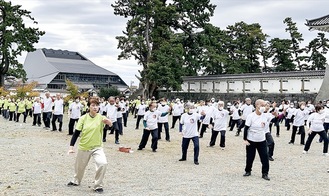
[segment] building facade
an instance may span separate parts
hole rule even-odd
[[[24,68],[27,74],[28,81],[38,81],[38,89],[47,89],[51,91],[66,91],[66,80],[69,80],[78,86],[79,90],[84,91],[95,89],[99,89],[103,87],[107,88],[113,86],[117,87],[121,92],[129,87],[117,74],[98,66],[79,53],[65,50],[41,49],[37,49],[36,51],[28,53],[24,63]]]

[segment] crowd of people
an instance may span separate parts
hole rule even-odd
[[[251,99],[247,98],[243,101],[238,100],[225,103],[214,98],[208,100],[195,102],[181,100],[177,98],[170,101],[164,98],[157,100],[153,97],[146,100],[140,97],[133,100],[129,100],[123,97],[96,98],[92,97],[85,99],[80,96],[68,102],[68,113],[69,117],[68,130],[68,135],[72,135],[69,153],[74,153],[73,147],[80,136],[78,152],[76,160],[74,180],[70,181],[68,186],[79,186],[85,169],[90,157],[93,157],[96,163],[96,173],[94,191],[103,193],[103,187],[102,183],[106,168],[107,161],[102,147],[107,138],[108,132],[115,135],[114,144],[120,144],[119,136],[124,134],[124,129],[127,125],[128,116],[132,115],[135,120],[135,130],[143,126],[143,130],[138,150],[142,150],[146,147],[150,134],[152,138],[151,146],[152,152],[157,152],[158,142],[162,137],[162,130],[164,130],[166,142],[170,142],[169,119],[170,114],[172,118],[170,129],[174,129],[177,125],[180,134],[182,134],[182,142],[181,146],[182,156],[179,161],[187,161],[187,151],[191,139],[194,145],[194,164],[199,165],[199,139],[203,138],[205,132],[211,129],[211,136],[208,147],[215,147],[218,134],[220,138],[219,147],[225,150],[226,130],[232,131],[236,128],[235,136],[239,137],[243,132],[243,140],[246,146],[246,163],[244,176],[250,176],[254,159],[257,151],[260,157],[262,165],[262,178],[269,181],[269,161],[274,161],[273,155],[275,143],[272,134],[272,127],[276,128],[275,136],[280,138],[280,126],[282,122],[288,131],[292,128],[290,144],[295,144],[296,135],[300,135],[300,144],[304,146],[302,153],[307,154],[316,133],[320,136],[318,142],[323,142],[323,155],[328,156],[329,102],[324,102],[313,105],[311,101],[305,102],[292,102],[284,100],[280,103],[272,102],[259,99],[252,103]],[[11,99],[9,96],[0,98],[0,107],[2,116],[9,121],[20,122],[20,116],[23,115],[23,123],[26,123],[27,116],[33,118],[32,126],[41,126],[41,116],[45,129],[53,131],[63,131],[63,119],[65,104],[60,94],[51,97],[49,92],[46,92],[44,97],[40,98]],[[306,131],[308,136],[305,143]],[[58,130],[56,123],[58,121]]]

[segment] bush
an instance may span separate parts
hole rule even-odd
[[[113,87],[107,88],[101,88],[99,93],[99,97],[105,97],[105,99],[107,99],[111,96],[116,96],[120,95],[120,91],[115,87],[111,86]]]

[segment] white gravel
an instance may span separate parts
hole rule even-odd
[[[143,151],[136,151],[141,138],[142,130],[134,130],[135,120],[130,115],[127,128],[124,128],[124,134],[120,139],[121,145],[114,145],[114,135],[108,135],[107,141],[104,145],[105,152],[109,163],[104,186],[104,195],[252,195],[328,195],[327,182],[329,175],[327,171],[329,157],[322,156],[322,144],[316,143],[317,135],[307,155],[302,154],[303,146],[298,145],[301,136],[297,135],[295,145],[288,145],[291,133],[281,126],[281,138],[274,137],[276,145],[274,155],[275,161],[270,163],[270,181],[266,181],[261,178],[261,164],[257,154],[254,164],[252,175],[248,177],[243,177],[245,162],[245,148],[242,141],[242,136],[234,137],[235,131],[227,133],[226,150],[220,150],[218,140],[215,148],[207,148],[210,138],[210,129],[200,141],[200,155],[199,159],[200,165],[193,165],[193,143],[190,144],[187,162],[178,162],[181,157],[181,138],[177,128],[170,130],[171,136],[171,142],[159,141],[158,152],[152,153],[150,146],[151,140]],[[67,117],[65,118],[64,129],[63,133],[45,130],[40,127],[32,127],[30,118],[26,124],[5,121],[1,115],[0,120],[0,165],[2,169],[0,176],[0,195],[91,195],[95,195],[92,190],[93,178],[95,174],[93,160],[88,165],[82,184],[78,187],[67,187],[66,184],[71,180],[74,173],[74,155],[66,155],[71,137],[67,135]],[[133,147],[134,153],[124,153],[118,151],[119,146]]]

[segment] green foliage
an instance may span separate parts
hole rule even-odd
[[[152,96],[157,88],[162,87],[169,89],[179,89],[182,81],[181,77],[184,75],[184,68],[191,67],[196,72],[200,63],[200,59],[195,51],[199,48],[196,32],[202,30],[209,21],[214,12],[215,6],[210,4],[210,0],[201,0],[197,1],[179,0],[168,1],[164,0],[130,0],[119,0],[112,4],[115,14],[129,19],[123,36],[117,36],[119,42],[118,47],[121,51],[118,59],[127,59],[134,57],[142,67],[139,78],[144,88],[144,97],[148,97]]]
[[[296,65],[293,62],[292,51],[292,47],[291,40],[287,39],[284,39],[274,38],[270,40],[270,53],[272,57],[272,63],[274,67],[274,71],[292,71],[296,69]]]
[[[21,9],[21,5],[12,5],[11,2],[7,2],[3,0],[0,0],[0,61],[0,86],[3,86],[4,82],[4,76],[10,74],[20,78],[26,79],[26,74],[22,66],[16,59],[24,50],[28,52],[36,50],[33,45],[39,41],[40,36],[44,35],[45,32],[33,27],[26,27],[24,20],[29,20],[33,22],[33,24],[38,24],[32,16],[31,16],[29,11]]]
[[[79,91],[77,86],[71,81],[67,79],[66,80],[66,89],[70,97],[70,99],[74,99],[75,97],[79,96]]]
[[[23,98],[27,97],[31,97],[39,94],[37,93],[39,92],[35,92],[32,90],[36,88],[34,87],[36,87],[38,83],[36,82],[32,82],[28,84],[19,84],[16,88],[16,94],[15,98],[25,99]]]
[[[99,92],[99,97],[105,97],[103,98],[107,99],[111,96],[119,96],[120,94],[120,92],[116,87],[112,86],[108,88],[101,88]]]
[[[326,38],[324,33],[318,33],[318,34],[317,38],[313,39],[306,48],[306,52],[309,54],[310,52],[310,56],[308,57],[306,57],[307,62],[310,62],[311,64],[312,65],[308,68],[314,70],[321,70],[325,69],[328,63],[326,57],[323,55],[327,54],[327,52],[329,48],[329,39]]]

